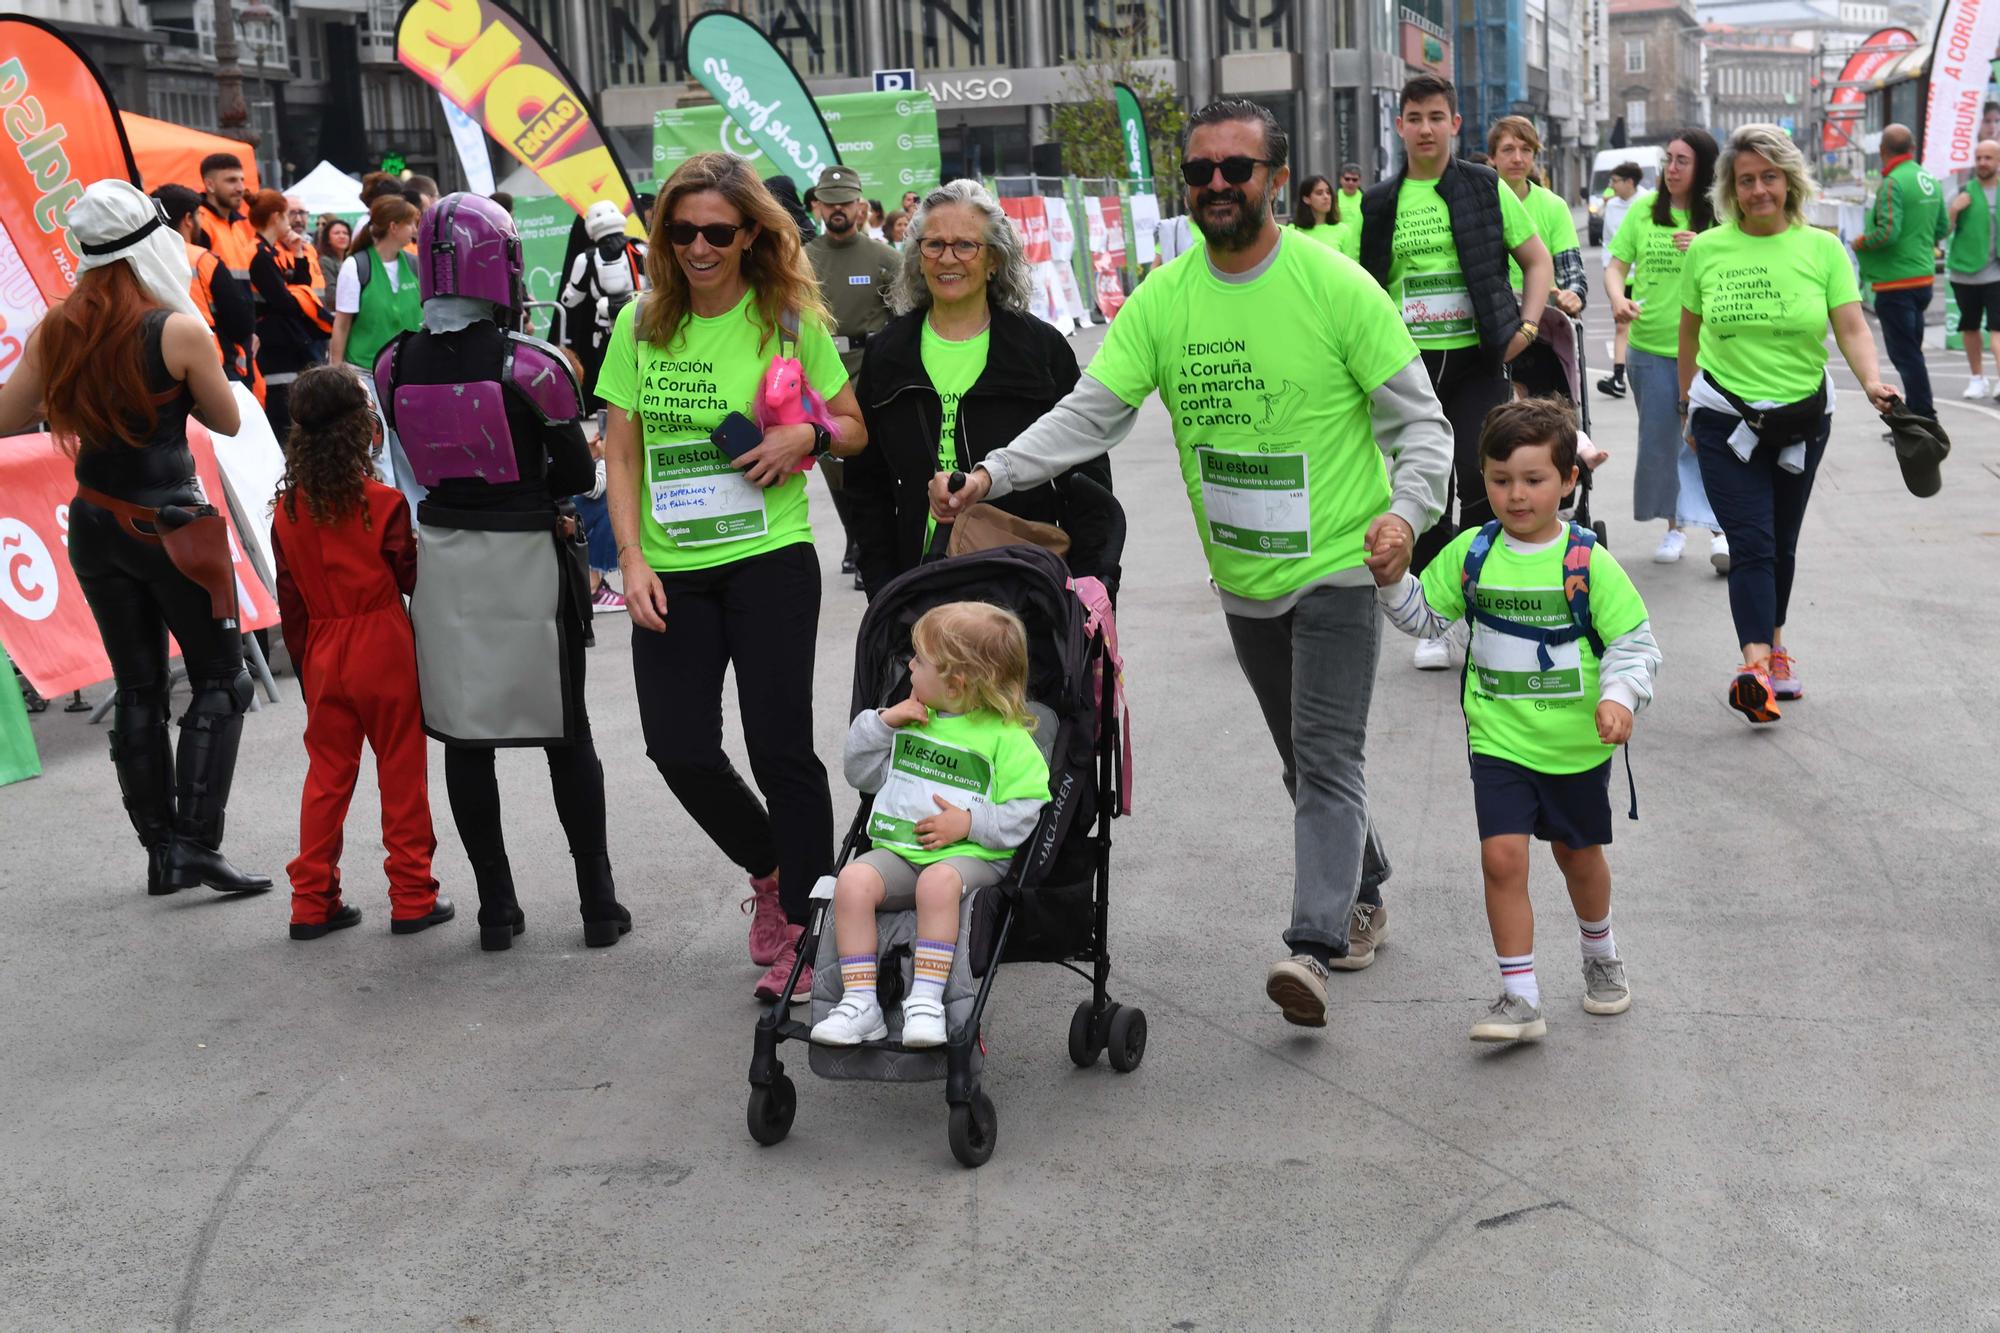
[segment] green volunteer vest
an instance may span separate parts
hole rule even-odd
[[[372,372],[378,352],[399,334],[421,327],[421,301],[415,268],[405,253],[397,254],[399,275],[393,288],[373,247],[366,247],[356,258],[362,285],[359,306],[350,328],[346,348],[347,362]]]
[[[1972,202],[1959,216],[1951,238],[1947,255],[1947,267],[1952,274],[1973,274],[1984,268],[1991,256],[1990,233],[1993,223],[1983,185],[1975,178],[1966,184],[1964,191],[1970,194]]]

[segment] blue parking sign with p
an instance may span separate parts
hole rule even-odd
[[[873,72],[874,90],[878,92],[905,92],[912,91],[916,88],[915,69],[878,69]]]

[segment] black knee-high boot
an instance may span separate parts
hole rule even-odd
[[[195,697],[183,719],[177,762],[175,831],[168,862],[168,879],[176,889],[200,883],[229,894],[269,891],[274,882],[268,876],[243,872],[232,865],[220,852],[227,803],[243,725],[243,714],[250,700],[252,686],[247,672],[241,672],[232,680],[195,682]]]
[[[147,890],[150,895],[164,895],[176,891],[167,871],[174,830],[174,784],[172,744],[167,725],[165,701],[156,690],[119,690],[116,697],[109,747],[127,814],[148,856]]]

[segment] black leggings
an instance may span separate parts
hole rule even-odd
[[[181,724],[202,731],[233,725],[249,703],[249,690],[239,633],[213,618],[208,592],[177,570],[162,548],[122,534],[117,518],[79,498],[70,508],[69,558],[95,619],[114,674],[116,690],[110,745],[130,816],[144,843],[163,843],[175,818],[174,758],[167,727],[170,691],[168,634],[178,643],[193,697]],[[233,748],[216,773],[187,771],[185,785],[200,788],[209,800],[188,815],[213,815],[199,832],[219,842],[221,806],[226,803],[233,761]],[[195,499],[190,495],[149,497],[146,504]]]
[[[584,697],[585,651],[578,635],[564,634],[576,737],[569,743],[544,747],[557,813],[573,857],[579,861],[606,853],[607,841],[603,769],[594,745]],[[471,862],[490,870],[504,864],[507,856],[495,764],[495,747],[446,744],[445,757],[446,785],[454,823]]]
[[[1488,412],[1512,399],[1512,388],[1498,356],[1478,347],[1459,349],[1421,351],[1421,356],[1454,436],[1454,463],[1450,489],[1457,499],[1457,523],[1452,522],[1451,496],[1437,523],[1417,539],[1410,570],[1420,575],[1430,562],[1462,529],[1479,527],[1495,516],[1486,496],[1478,452],[1480,435]]]
[[[646,750],[679,801],[726,857],[753,876],[779,873],[781,901],[792,923],[807,921],[812,885],[832,868],[833,815],[826,771],[814,750],[813,677],[822,580],[813,545],[803,543],[702,571],[662,573],[668,604],[665,632],[632,629],[634,672]],[[770,811],[746,785],[722,749],[722,688],[725,669],[734,666],[744,738],[754,779]]]

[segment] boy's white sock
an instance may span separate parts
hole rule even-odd
[[[1496,955],[1505,991],[1509,995],[1519,996],[1532,1006],[1539,1007],[1539,988],[1534,969],[1534,957],[1532,953],[1515,957]]]
[[[1582,955],[1586,959],[1598,958],[1608,959],[1617,957],[1609,914],[1603,921],[1592,922],[1579,919]]]
[[[955,943],[920,939],[915,942],[912,998],[927,998],[941,1002],[955,952]]]

